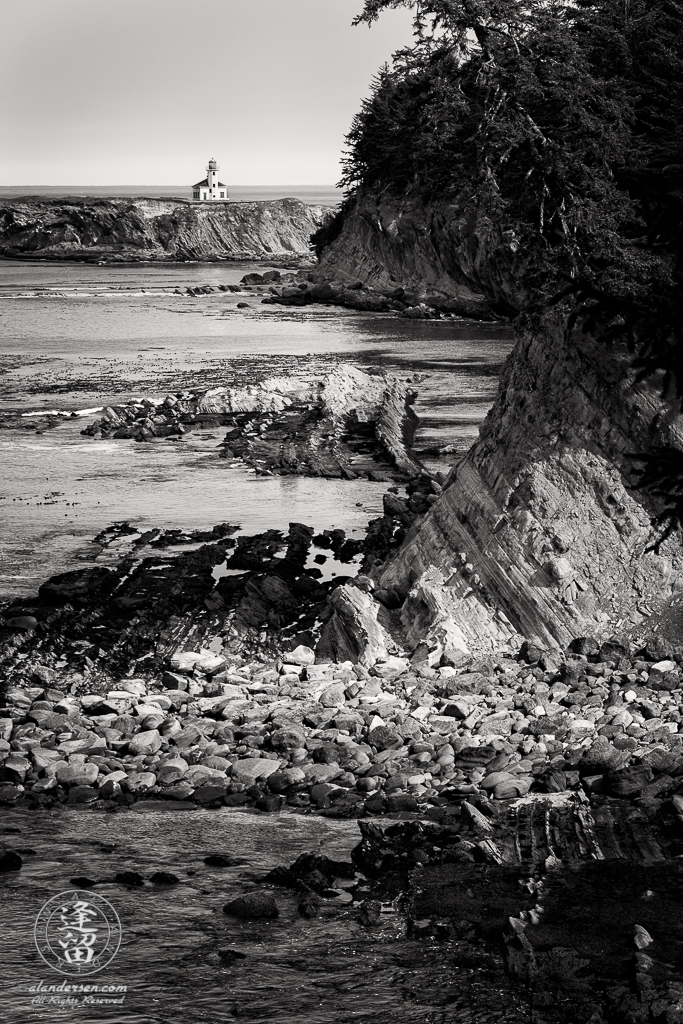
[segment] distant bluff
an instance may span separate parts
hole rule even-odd
[[[142,198],[73,198],[49,200],[37,196],[0,203],[0,257],[99,262],[176,261],[268,258],[301,256],[310,254],[310,237],[332,213],[325,207],[308,205],[294,198],[260,202],[196,204],[181,200]]]

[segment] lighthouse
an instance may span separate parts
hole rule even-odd
[[[206,170],[206,178],[192,186],[192,198],[196,201],[226,201],[228,198],[227,186],[218,180],[218,173],[219,169],[216,160],[211,158],[208,163]]]

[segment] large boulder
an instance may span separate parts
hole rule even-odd
[[[57,765],[55,771],[55,775],[60,784],[68,786],[91,786],[97,779],[99,774],[99,770],[96,764],[89,762],[73,764],[67,764],[62,762]]]
[[[332,615],[323,627],[317,652],[320,657],[326,657],[338,662],[349,661],[370,668],[378,661],[385,661],[388,655],[387,638],[377,618],[381,606],[366,592],[350,584],[335,587],[328,600],[332,608]]]

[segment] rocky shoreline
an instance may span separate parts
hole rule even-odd
[[[375,942],[415,942],[439,945],[458,977],[481,957],[501,962],[501,981],[527,1002],[535,1024],[679,1024],[683,992],[680,979],[683,830],[683,738],[681,716],[683,649],[652,643],[643,651],[629,651],[617,642],[574,641],[562,657],[527,644],[486,661],[461,662],[443,655],[431,666],[423,650],[380,656],[371,667],[331,660],[302,644],[274,659],[237,657],[214,642],[197,650],[182,644],[150,671],[151,658],[138,659],[136,670],[105,684],[85,661],[80,672],[49,653],[47,629],[5,619],[3,655],[13,646],[16,681],[4,694],[0,725],[0,804],[25,812],[71,808],[103,813],[209,812],[233,807],[259,814],[290,813],[359,820],[360,840],[348,862],[312,852],[274,869],[224,904],[223,914],[252,928],[277,918],[293,897],[300,917],[309,920],[338,908]],[[128,890],[179,885],[170,863],[147,878],[131,866],[108,877],[74,876],[72,884],[91,889],[110,881]],[[27,850],[11,841],[0,844],[0,871],[7,877],[22,869]],[[455,1006],[468,990],[434,978],[434,997]],[[235,855],[217,850],[203,859],[212,868],[230,869]],[[247,955],[234,945],[217,947],[220,961],[232,965]]]
[[[341,364],[325,375],[299,374],[269,378],[259,384],[233,388],[216,388],[200,392],[176,392],[156,401],[146,399],[104,409],[104,416],[80,433],[98,439],[133,439],[146,442],[155,438],[180,438],[196,426],[229,426],[220,451],[223,458],[238,460],[262,474],[319,476],[352,479],[362,476],[375,480],[412,478],[422,468],[409,449],[418,420],[411,408],[417,393],[392,374],[366,372],[348,364]]]
[[[328,273],[322,265],[283,273],[279,271],[247,274],[240,283],[255,292],[267,286],[268,294],[261,298],[261,303],[294,307],[304,307],[315,304],[335,306],[371,313],[394,313],[411,320],[434,320],[454,318],[465,318],[477,320],[507,320],[506,313],[499,311],[481,295],[466,288],[459,289],[456,294],[437,288],[431,289],[407,285],[387,284],[359,279],[346,279],[333,269]]]
[[[364,574],[320,582],[321,573],[309,560],[314,531],[293,523],[286,538],[276,532],[236,540],[228,523],[202,536],[140,535],[125,524],[97,541],[131,540],[117,567],[98,567],[62,574],[42,586],[37,600],[13,602],[2,610],[2,668],[7,684],[3,694],[0,801],[9,804],[101,803],[114,809],[140,799],[168,805],[249,806],[272,812],[284,806],[335,816],[424,815],[436,822],[467,814],[474,823],[500,802],[543,793],[605,794],[650,810],[670,805],[683,814],[683,648],[655,639],[639,650],[615,641],[575,640],[563,655],[514,639],[486,657],[474,657],[461,645],[413,643],[396,609],[397,597],[374,582],[387,552],[435,497],[428,477],[418,478],[408,499],[388,492],[385,517],[372,523],[364,542],[349,542],[339,530],[314,539],[343,559],[362,555]],[[195,546],[183,554],[134,556],[136,545],[158,550],[184,539]]]

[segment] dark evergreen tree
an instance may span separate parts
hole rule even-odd
[[[528,289],[538,301],[563,301],[571,324],[577,321],[608,345],[619,339],[628,344],[641,377],[661,372],[666,395],[683,400],[683,0],[367,0],[357,22],[373,23],[386,8],[409,7],[414,15],[415,46],[396,55],[392,66],[382,69],[349,134],[343,182],[350,200],[363,187],[428,199],[450,197],[464,208],[484,208],[516,231],[521,244]],[[664,450],[657,453],[656,464],[642,460],[641,483],[666,502],[665,529],[683,525],[683,490],[680,457]]]

